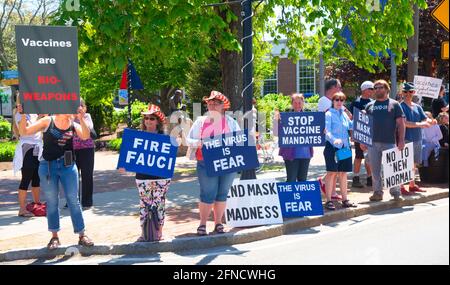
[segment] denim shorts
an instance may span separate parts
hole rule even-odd
[[[200,185],[200,200],[202,203],[211,204],[215,202],[225,202],[227,199],[228,192],[232,185],[235,177],[237,173],[231,173],[220,176],[216,176],[212,177],[207,175],[206,169],[205,165],[203,161],[198,161],[197,166],[197,173]]]
[[[414,141],[411,143],[413,143],[414,161],[415,164],[420,164],[422,161],[422,140],[418,141]],[[406,141],[406,143],[410,143],[412,141]]]

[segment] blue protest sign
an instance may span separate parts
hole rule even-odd
[[[318,181],[303,181],[305,182],[281,183],[277,183],[278,194],[283,217],[289,217],[312,216],[323,215],[323,208],[321,199],[320,186]]]
[[[120,154],[117,168],[124,167],[127,171],[158,176],[165,178],[170,178],[173,176],[175,165],[178,146],[172,144],[170,136],[150,133],[148,132],[125,129],[122,138],[122,144],[120,150]]]
[[[279,131],[279,146],[283,147],[304,146],[325,146],[325,136],[324,132],[325,126],[325,112],[285,112],[280,114]]]
[[[361,112],[356,106],[353,111],[353,129],[352,136],[353,140],[360,143],[365,145],[372,146],[373,130],[373,118],[371,115]]]
[[[236,172],[244,170],[254,169],[259,166],[254,137],[248,135],[248,130],[229,133],[203,140],[202,152],[208,176],[219,176],[224,174]]]

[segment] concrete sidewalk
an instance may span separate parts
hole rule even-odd
[[[96,194],[96,206],[92,209],[83,212],[87,228],[87,232],[96,244],[93,248],[81,248],[77,246],[77,235],[73,234],[73,230],[68,210],[61,210],[61,226],[60,239],[63,246],[54,252],[49,252],[45,247],[50,237],[50,233],[46,231],[47,223],[45,217],[37,217],[26,220],[16,216],[16,209],[0,211],[0,262],[34,258],[52,258],[72,252],[80,252],[85,255],[101,254],[99,255],[151,253],[213,247],[223,245],[229,245],[250,242],[286,234],[301,229],[389,209],[402,207],[448,197],[448,185],[442,185],[438,187],[425,187],[428,192],[406,197],[401,203],[390,200],[389,194],[385,195],[385,200],[381,202],[369,202],[368,198],[371,194],[368,188],[350,192],[349,198],[358,204],[358,208],[348,209],[337,209],[336,211],[326,212],[324,216],[285,219],[282,225],[263,226],[248,228],[227,228],[228,233],[221,235],[211,235],[204,237],[196,237],[195,232],[198,222],[197,200],[198,192],[198,186],[195,180],[173,184],[168,195],[168,207],[166,213],[166,222],[164,228],[164,240],[160,242],[144,243],[134,243],[140,234],[137,193],[135,188],[114,192]],[[280,171],[266,173],[257,178],[276,178],[284,181],[284,173]],[[213,223],[209,222],[207,231],[212,231]]]
[[[150,253],[229,245],[254,241],[286,234],[303,228],[310,227],[367,214],[448,197],[448,185],[421,185],[428,192],[406,197],[404,202],[396,202],[389,200],[391,196],[387,193],[383,202],[368,203],[372,188],[352,189],[348,198],[358,204],[358,208],[348,209],[338,209],[332,212],[326,212],[324,216],[285,219],[283,225],[264,226],[248,228],[226,228],[228,233],[221,235],[210,235],[198,238],[195,234],[199,217],[197,206],[199,194],[199,186],[196,177],[191,175],[175,177],[167,195],[166,221],[163,232],[164,241],[149,243],[134,243],[140,234],[139,218],[138,214],[139,200],[133,178],[131,174],[125,187],[119,188],[114,184],[108,185],[114,189],[96,192],[92,209],[84,211],[84,216],[87,232],[96,244],[93,248],[81,248],[77,246],[78,238],[74,233],[68,209],[61,209],[61,230],[59,234],[62,246],[54,252],[49,252],[45,247],[51,235],[47,230],[47,221],[45,217],[35,217],[27,219],[17,216],[18,205],[3,205],[0,209],[0,262],[23,259],[50,258],[78,251],[85,255],[100,254],[125,254]],[[313,180],[325,173],[323,157],[318,150],[311,163],[308,179]],[[116,175],[114,161],[118,157],[114,154],[107,154],[97,167],[102,167],[104,171],[114,171],[109,175]],[[285,169],[258,174],[258,179],[274,178],[280,181],[285,181]],[[177,163],[177,167],[193,168],[195,163],[181,159]],[[208,232],[213,231],[213,221],[208,224]],[[61,199],[60,207],[64,206],[64,199]]]

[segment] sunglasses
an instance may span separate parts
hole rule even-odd
[[[144,117],[144,120],[148,120],[153,121],[158,120],[154,117]]]
[[[346,100],[344,99],[334,99],[334,101],[339,102],[343,102]]]
[[[384,89],[384,86],[379,86],[372,88],[375,90],[380,89]]]
[[[409,91],[401,91],[404,93],[413,93],[415,92],[411,90]]]
[[[374,90],[374,88],[366,88],[369,90]]]

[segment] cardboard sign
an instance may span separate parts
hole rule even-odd
[[[165,178],[172,178],[174,171],[178,146],[171,144],[171,136],[150,133],[148,132],[125,129],[122,138],[122,144],[120,150],[120,154],[117,168],[123,167],[128,171],[162,177]]]
[[[324,146],[326,141],[324,132],[325,126],[325,112],[285,112],[280,114],[280,120],[278,128],[279,130],[279,146],[283,147],[304,146]]]
[[[368,146],[372,146],[373,132],[373,116],[365,113],[361,112],[358,108],[354,107],[353,112],[353,129],[352,136],[353,140]]]
[[[402,151],[401,151],[396,147],[382,152],[382,163],[384,176],[383,183],[386,188],[390,188],[404,184],[413,180],[414,179],[413,170],[414,166],[414,162],[413,143],[408,143]]]
[[[414,76],[415,95],[421,97],[438,98],[440,89],[442,84],[442,79],[435,78],[422,76],[416,76],[418,75]]]
[[[225,214],[227,225],[234,227],[240,227],[262,225],[278,224],[283,223],[282,215],[277,191],[276,182],[274,179],[264,180],[258,180],[235,180],[228,194],[227,205]]]
[[[283,217],[291,217],[312,216],[323,215],[323,208],[321,199],[320,186],[319,181],[303,181],[305,182],[285,183],[277,183],[278,194],[280,202]]]
[[[19,77],[19,81],[20,99],[23,106],[24,113],[31,114],[77,114],[77,109],[80,105],[80,89],[78,65],[78,52],[77,27],[55,26],[24,26],[18,25],[15,27],[16,35],[16,43]]]
[[[5,116],[12,116],[12,92],[11,87],[0,87],[0,107],[1,105],[0,113],[1,111],[0,115]]]
[[[224,174],[257,168],[259,165],[254,137],[248,135],[248,130],[247,130],[224,134],[213,138],[203,140],[202,152],[208,176],[219,176]]]

